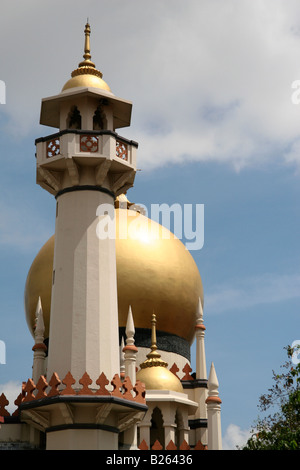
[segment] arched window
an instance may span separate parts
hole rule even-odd
[[[67,122],[67,128],[70,129],[81,129],[81,116],[77,106],[72,106],[72,107],[68,115]]]
[[[106,118],[101,105],[99,105],[96,110],[93,117],[93,130],[102,130],[107,129],[107,123]]]
[[[150,446],[152,447],[156,440],[158,440],[163,447],[164,449],[165,447],[165,441],[164,434],[163,419],[161,411],[158,407],[155,407],[152,414],[150,433]]]

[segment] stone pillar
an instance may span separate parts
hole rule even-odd
[[[145,416],[142,421],[138,424],[139,430],[139,440],[138,444],[142,444],[140,443],[144,441],[148,447],[149,450],[150,448],[150,437],[151,419],[153,410],[150,406]]]
[[[164,402],[160,403],[160,408],[162,413],[164,432],[165,442],[165,446],[167,446],[172,439],[173,443],[175,443],[176,439],[176,425],[175,421],[176,409],[173,405],[172,403],[167,402]]]
[[[196,342],[196,378],[204,382],[207,380],[206,356],[205,349],[205,340],[204,342],[206,328],[205,328],[203,320],[203,310],[201,300],[199,297],[198,305],[197,316],[195,328]],[[204,386],[200,386],[194,389],[194,398],[199,404],[198,410],[195,415],[195,419],[203,420],[207,420],[207,408],[206,404],[207,394],[207,388]],[[207,434],[207,429],[202,427],[195,430],[195,442],[201,441],[202,443],[206,444],[208,439]]]

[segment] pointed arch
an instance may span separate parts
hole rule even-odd
[[[76,107],[78,106],[73,105],[71,108],[69,113],[67,117],[67,128],[70,129],[81,129],[81,115],[79,109]]]
[[[100,105],[96,108],[94,115],[93,116],[93,130],[106,130],[107,128],[107,121],[106,116],[103,110],[103,108],[100,103]]]
[[[165,440],[163,422],[163,416],[161,411],[160,408],[156,407],[153,410],[151,419],[150,436],[150,446],[151,448],[157,439],[162,446],[164,449],[165,447]]]

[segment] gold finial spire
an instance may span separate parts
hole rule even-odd
[[[88,86],[99,86],[104,89],[110,90],[109,86],[102,80],[103,73],[95,68],[95,64],[91,61],[90,46],[90,37],[91,29],[88,21],[87,21],[84,32],[85,34],[84,53],[83,58],[84,56],[84,61],[80,62],[77,69],[72,72],[71,75],[72,78],[86,76],[86,75],[91,76],[97,77],[97,79],[102,79],[99,81],[93,81],[93,84]],[[74,85],[72,81],[66,83],[63,89],[71,88]],[[83,86],[79,78],[80,85],[76,84],[75,86]]]
[[[79,62],[79,67],[84,67],[86,66],[95,68],[95,64],[91,61],[90,46],[90,36],[91,30],[88,19],[87,18],[87,23],[86,23],[84,32],[85,34],[84,53],[83,57],[85,60],[80,63]]]
[[[161,359],[161,355],[157,352],[156,328],[156,316],[153,312],[151,322],[152,326],[151,333],[151,349],[150,353],[147,354],[147,358],[140,366],[142,369],[148,367],[157,366],[166,367],[169,365]]]

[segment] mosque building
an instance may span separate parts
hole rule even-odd
[[[7,411],[8,401],[0,389],[0,449],[91,450],[221,450],[221,402],[217,377],[213,363],[207,378],[203,315],[204,296],[201,278],[194,259],[184,245],[173,233],[144,215],[142,208],[128,200],[127,191],[134,185],[138,143],[120,136],[115,130],[130,126],[132,102],[115,96],[90,57],[90,26],[86,23],[83,58],[58,95],[42,99],[40,124],[57,129],[55,133],[36,140],[36,183],[54,196],[56,201],[55,233],[39,251],[29,270],[25,287],[25,310],[28,327],[33,339],[32,377],[26,378],[15,402],[16,410],[11,414]],[[195,339],[196,371],[191,373],[191,346]]]

